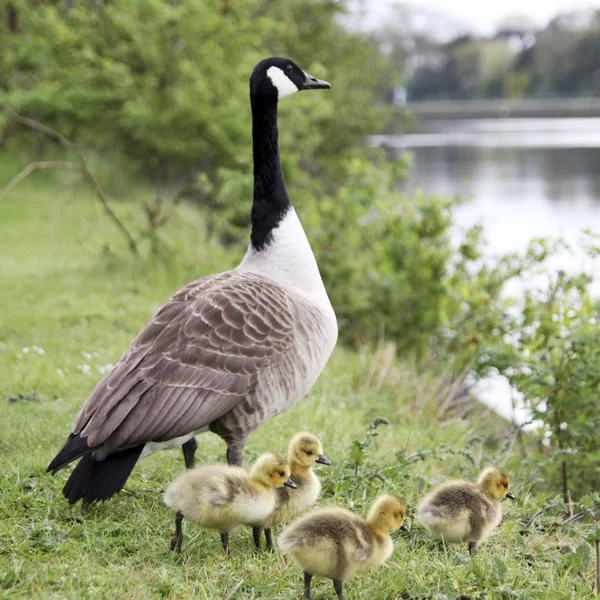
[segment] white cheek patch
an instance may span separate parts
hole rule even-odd
[[[278,98],[279,100],[298,91],[298,87],[293,83],[281,69],[275,66],[271,66],[267,71],[267,75],[278,91]]]

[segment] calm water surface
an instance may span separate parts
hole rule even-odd
[[[524,250],[531,239],[537,237],[561,237],[575,244],[584,228],[600,232],[600,119],[501,119],[426,123],[422,133],[395,138],[392,142],[397,152],[410,151],[414,157],[408,188],[420,187],[426,194],[458,195],[471,200],[456,212],[458,228],[483,223],[489,255]],[[505,381],[496,379],[484,382],[480,394],[482,399],[507,417],[512,414],[510,391]],[[555,258],[551,264],[551,268],[573,270],[587,265],[580,251]],[[526,419],[525,413],[519,409],[517,419]]]

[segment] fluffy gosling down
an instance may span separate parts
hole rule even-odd
[[[224,550],[228,553],[228,536],[238,525],[251,525],[266,518],[275,507],[275,498],[274,489],[284,486],[295,487],[294,483],[290,478],[290,469],[285,459],[275,453],[266,453],[259,457],[248,472],[237,466],[220,465],[204,466],[189,470],[178,476],[168,487],[164,495],[164,501],[170,507],[176,510],[176,530],[172,538],[171,549],[180,552],[183,539],[182,522],[184,517],[204,527],[219,531]]]
[[[490,467],[481,472],[476,484],[465,481],[448,481],[439,485],[419,500],[414,517],[429,533],[445,542],[467,542],[470,554],[476,552],[477,545],[485,541],[501,521],[502,513],[500,502],[504,497],[515,499],[514,495],[508,490],[510,482],[509,476],[499,468]]]
[[[321,489],[321,483],[312,470],[315,465],[319,464],[330,465],[331,463],[323,454],[323,448],[320,439],[311,433],[304,432],[295,435],[290,442],[288,450],[288,461],[291,471],[291,478],[298,487],[294,488],[283,487],[275,490],[276,503],[274,511],[264,520],[253,528],[254,541],[257,549],[261,552],[261,531],[265,530],[266,546],[268,551],[274,551],[271,529],[285,523],[307,511],[318,499]]]
[[[393,546],[390,531],[398,528],[407,529],[403,522],[406,509],[405,503],[396,495],[385,493],[377,497],[370,510],[366,520],[347,510],[335,507],[316,510],[290,524],[280,535],[278,542],[282,551],[294,558],[304,570],[304,598],[311,600],[311,580],[314,574],[332,579],[338,599],[343,600],[343,581],[362,571],[383,563],[392,554]]]

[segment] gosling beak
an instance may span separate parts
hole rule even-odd
[[[293,482],[291,478],[288,478],[284,483],[283,485],[294,489],[297,488],[297,485]]]
[[[511,492],[507,492],[506,497],[512,500],[514,500],[516,499],[515,495]]]
[[[409,530],[408,526],[407,525],[403,523],[400,528],[401,531],[405,531],[408,532]]]
[[[331,84],[329,82],[322,80],[316,78],[304,71],[303,72],[305,76],[305,81],[301,85],[300,90],[321,89],[327,89],[331,88]]]
[[[326,465],[330,465],[332,464],[331,461],[321,454],[320,453],[316,461],[317,463]]]

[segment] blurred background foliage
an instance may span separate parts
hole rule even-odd
[[[406,80],[409,98],[413,100],[499,98],[592,96],[600,94],[600,10],[592,7],[556,15],[543,29],[526,16],[518,15],[507,18],[497,26],[493,34],[487,36],[470,33],[445,15],[414,4],[399,3],[385,25],[373,32],[372,37],[384,50]]]
[[[15,157],[15,174],[30,161],[45,156],[66,156],[48,138],[28,130],[11,118],[11,110],[46,124],[67,137],[87,155],[111,201],[135,201],[148,216],[153,261],[162,253],[185,263],[185,248],[174,239],[163,239],[156,215],[161,203],[144,204],[130,186],[144,187],[147,196],[176,198],[169,210],[178,210],[184,201],[201,212],[210,236],[239,256],[247,243],[252,184],[248,78],[256,62],[267,55],[290,56],[306,70],[333,83],[330,93],[304,94],[280,106],[281,153],[286,180],[313,247],[340,324],[340,342],[356,346],[385,338],[394,342],[399,353],[445,372],[449,367],[455,380],[502,372],[543,422],[540,452],[560,451],[578,475],[570,483],[582,491],[597,488],[600,457],[596,400],[599,390],[596,355],[599,341],[597,308],[591,296],[589,277],[557,278],[551,292],[527,295],[524,312],[506,291],[511,282],[532,280],[558,248],[545,240],[533,241],[525,253],[484,259],[481,227],[457,230],[453,211],[464,200],[407,194],[401,187],[411,158],[405,155],[393,162],[367,144],[367,135],[387,131],[401,116],[388,100],[417,51],[437,58],[410,72],[410,88],[416,96],[466,97],[497,94],[520,95],[535,89],[561,91],[561,72],[571,78],[568,89],[589,90],[589,78],[568,67],[593,68],[577,58],[582,48],[597,47],[599,17],[574,38],[562,21],[551,23],[552,36],[558,35],[570,52],[543,49],[548,31],[541,31],[535,50],[508,51],[503,41],[460,38],[442,44],[424,34],[408,36],[398,26],[367,35],[343,26],[344,0],[148,0],[144,2],[10,0],[0,26],[0,148]]]

